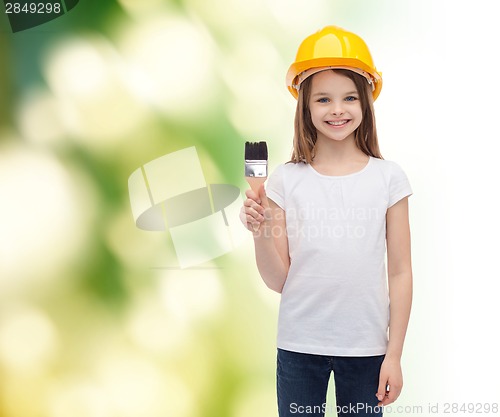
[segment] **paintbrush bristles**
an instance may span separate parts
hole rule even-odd
[[[245,160],[268,160],[268,153],[267,144],[264,140],[259,142],[245,142]]]

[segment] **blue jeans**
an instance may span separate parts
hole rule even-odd
[[[346,357],[317,355],[287,351],[278,348],[277,361],[277,392],[279,417],[293,417],[298,416],[317,417],[322,416],[334,406],[326,406],[326,400],[328,383],[332,370],[334,374],[336,397],[336,412],[339,417],[348,416],[355,417],[382,417],[382,407],[377,407],[378,401],[376,394],[378,389],[380,368],[386,355],[363,357]]]

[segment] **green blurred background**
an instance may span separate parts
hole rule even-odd
[[[408,406],[446,400],[460,392],[451,387],[463,371],[455,366],[462,327],[452,325],[461,306],[448,286],[452,279],[458,295],[462,292],[455,275],[447,282],[445,262],[451,258],[444,241],[454,226],[435,219],[446,217],[454,187],[431,152],[416,149],[416,140],[432,143],[432,135],[414,120],[434,87],[447,88],[435,74],[446,68],[446,57],[434,39],[451,17],[447,2],[357,1],[213,0],[82,0],[71,12],[42,26],[12,34],[5,13],[0,20],[0,417],[237,417],[276,416],[275,381],[275,334],[279,296],[266,288],[256,270],[251,239],[233,251],[200,266],[180,270],[169,233],[146,232],[134,227],[126,181],[133,171],[155,158],[193,145],[197,150],[207,183],[226,183],[246,189],[242,176],[243,142],[268,140],[271,170],[290,156],[294,102],[284,86],[284,76],[302,38],[330,23],[359,33],[369,44],[377,65],[384,73],[384,91],[376,103],[383,156],[396,160],[406,169],[416,195],[411,199],[416,283],[414,314],[408,336],[404,364],[407,386],[399,402]],[[408,100],[408,81],[425,80]],[[474,398],[486,401],[499,400],[484,392]],[[436,156],[450,148],[433,144]],[[431,415],[419,412],[406,411],[404,415]],[[423,160],[428,176],[420,175]],[[485,376],[469,370],[476,380]],[[332,389],[328,401],[335,404]],[[492,393],[499,387],[488,383]],[[453,300],[443,307],[443,298]]]

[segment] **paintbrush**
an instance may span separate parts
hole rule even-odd
[[[253,191],[257,194],[261,184],[264,183],[267,178],[268,164],[268,151],[266,142],[263,141],[259,142],[245,142],[245,175],[246,179]]]
[[[261,141],[259,142],[245,142],[245,177],[252,190],[258,195],[260,186],[264,183],[267,178],[268,172],[268,151],[266,141]],[[259,225],[253,227],[255,232],[259,229]]]

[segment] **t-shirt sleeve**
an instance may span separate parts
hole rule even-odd
[[[277,204],[281,209],[285,210],[285,204],[284,187],[283,178],[284,164],[277,166],[277,167],[269,177],[265,188],[267,196]]]
[[[414,193],[413,192],[406,174],[403,170],[397,163],[393,162],[392,167],[389,185],[389,199],[388,208],[389,208],[405,197],[410,196]]]

